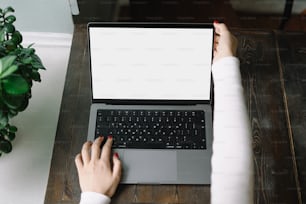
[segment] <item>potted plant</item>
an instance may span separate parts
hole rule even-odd
[[[20,112],[26,109],[27,106],[31,97],[31,88],[34,80],[40,82],[41,80],[39,72],[41,69],[45,69],[39,57],[36,55],[35,50],[32,46],[24,47],[21,44],[22,40],[22,36],[20,32],[16,30],[13,24],[16,20],[16,17],[11,14],[15,11],[12,7],[8,7],[4,9],[0,9],[0,156],[4,153],[8,153],[12,151],[12,146],[11,142],[14,140],[17,128],[9,123],[11,118],[15,116]]]

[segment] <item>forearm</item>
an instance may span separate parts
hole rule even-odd
[[[214,63],[213,67],[214,89],[214,116],[213,127],[214,133],[212,162],[211,199],[212,204],[226,203],[241,204],[253,203],[253,171],[252,148],[252,139],[249,120],[242,87],[238,59],[233,57],[226,57]]]

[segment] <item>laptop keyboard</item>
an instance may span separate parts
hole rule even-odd
[[[112,135],[114,140],[113,144],[113,148],[126,148],[149,149],[206,149],[205,124],[205,115],[204,111],[151,110],[104,110],[97,110],[96,134],[95,137]]]

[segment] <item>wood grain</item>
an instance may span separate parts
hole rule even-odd
[[[250,119],[252,123],[255,172],[255,203],[262,204],[282,203],[291,204],[301,203],[298,196],[300,190],[295,180],[296,176],[293,163],[295,159],[291,153],[288,131],[288,121],[286,121],[286,114],[280,80],[279,67],[276,56],[275,35],[271,32],[240,31],[236,30],[235,33],[239,39],[240,44],[238,54],[241,61],[241,70]],[[51,166],[45,201],[46,204],[59,204],[78,203],[80,194],[77,174],[74,164],[74,157],[80,151],[82,144],[86,140],[90,102],[90,94],[89,71],[86,29],[86,25],[76,25],[74,35],[61,109]],[[116,194],[112,200],[112,204],[132,203],[181,204],[201,204],[210,202],[210,186],[196,185],[120,185]]]
[[[286,120],[285,109],[283,98],[283,93],[281,88],[279,67],[276,55],[278,51],[275,44],[275,35],[271,32],[256,32],[242,32],[235,34],[238,36],[240,44],[238,52],[241,63],[241,71],[247,104],[252,127],[253,135],[254,160],[255,168],[255,203],[300,203],[299,196],[299,187],[296,183],[295,179],[294,158],[291,153],[290,144],[288,133],[288,124]]]
[[[290,120],[291,133],[293,138],[294,144],[294,151],[296,155],[296,160],[298,169],[300,188],[301,186],[302,199],[305,204],[306,200],[305,196],[306,192],[306,136],[306,89],[306,41],[305,34],[299,33],[277,33],[277,39],[279,46],[280,52],[281,68],[284,78],[284,86],[286,95],[288,110],[288,116]]]
[[[86,26],[84,25],[75,27],[74,35],[66,78],[59,119],[55,141],[47,190],[45,199],[45,203],[78,203],[80,194],[77,174],[74,162],[74,157],[80,150],[82,145],[86,140],[89,113],[90,99],[90,93],[88,90],[90,89],[88,63],[87,49]]]

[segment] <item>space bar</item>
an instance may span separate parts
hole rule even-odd
[[[128,143],[124,146],[118,145],[118,147],[115,146],[115,148],[122,147],[120,148],[125,148],[142,149],[164,149],[168,148],[165,144],[161,143]]]

